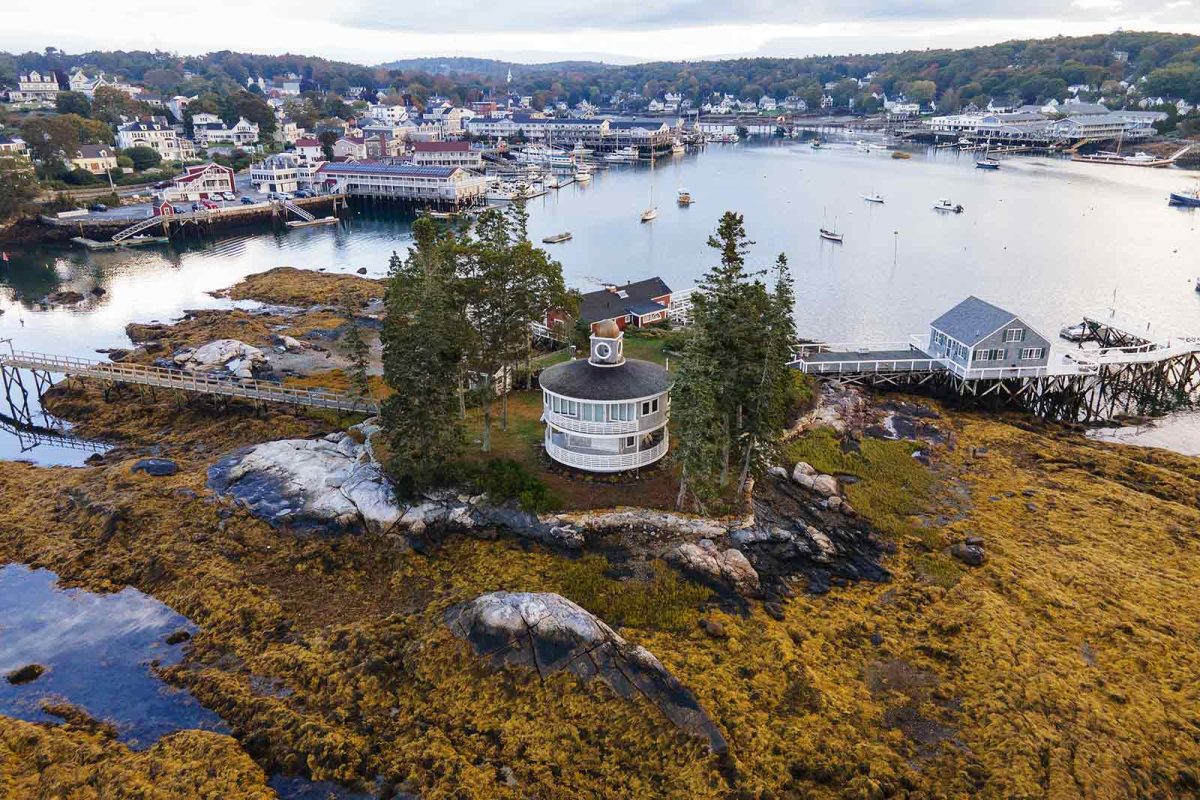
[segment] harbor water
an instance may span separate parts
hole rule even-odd
[[[705,241],[726,209],[744,213],[754,266],[768,267],[780,251],[788,255],[796,282],[798,331],[803,337],[833,341],[895,341],[923,331],[930,320],[970,293],[1008,308],[1050,336],[1090,310],[1113,305],[1164,330],[1200,336],[1200,294],[1192,290],[1199,271],[1200,210],[1168,207],[1167,196],[1195,181],[1189,171],[1085,164],[1050,156],[1006,156],[999,171],[975,169],[976,153],[917,149],[911,159],[894,159],[882,148],[865,152],[851,143],[827,142],[818,150],[799,140],[720,145],[655,163],[602,169],[590,183],[570,185],[530,201],[530,236],[534,240],[569,230],[572,240],[545,246],[563,265],[567,284],[583,291],[658,274],[675,290],[691,288],[716,259]],[[251,273],[282,265],[385,276],[390,255],[407,250],[413,217],[396,209],[358,208],[338,226],[244,232],[218,241],[92,252],[67,246],[7,247],[8,261],[0,264],[0,335],[22,349],[95,357],[97,349],[129,347],[123,328],[130,322],[170,321],[189,309],[228,305],[210,294]],[[80,464],[88,453],[41,445],[23,454],[14,437],[0,429],[0,458],[26,457],[46,463]],[[89,298],[77,306],[41,308],[36,302],[51,291],[76,290]],[[941,198],[965,207],[961,215],[936,211],[932,206]],[[835,228],[845,238],[841,244],[819,239],[819,227]],[[674,203],[679,188],[687,188],[696,202],[685,208]],[[660,212],[652,222],[639,222],[641,212],[653,204]],[[87,294],[95,286],[106,290],[99,298]],[[862,199],[882,194],[883,205]]]

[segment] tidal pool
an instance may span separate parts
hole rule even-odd
[[[147,748],[164,735],[182,729],[201,729],[228,733],[225,723],[185,691],[169,686],[153,673],[152,664],[173,665],[182,659],[183,643],[167,644],[167,637],[178,631],[195,632],[194,624],[154,598],[128,587],[114,594],[99,594],[80,589],[59,588],[55,572],[11,563],[0,568],[0,676],[34,663],[46,669],[37,679],[15,685],[0,678],[0,714],[37,722],[55,722],[59,719],[44,710],[43,703],[69,703],[84,709],[94,718],[115,724],[120,740],[137,750]]]

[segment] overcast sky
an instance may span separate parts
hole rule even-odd
[[[414,56],[481,56],[529,62],[574,58],[625,62],[759,55],[794,56],[969,46],[1008,39],[1107,32],[1118,28],[1200,33],[1200,0],[777,0],[612,0],[578,3],[561,0],[511,0],[507,3],[446,0],[418,3],[371,0],[209,0],[169,3],[97,3],[92,0],[4,0],[0,18],[0,49],[19,51],[54,46],[72,52],[94,49],[161,49],[190,54],[226,49],[260,53],[302,53],[367,64]]]

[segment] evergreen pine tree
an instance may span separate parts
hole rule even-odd
[[[348,323],[348,328],[345,338],[345,346],[351,362],[346,373],[351,390],[361,397],[367,397],[370,393],[368,375],[369,357],[370,351],[355,313],[355,300],[348,294],[341,298],[341,310]]]

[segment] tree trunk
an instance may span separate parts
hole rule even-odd
[[[509,385],[509,367],[507,364],[503,367],[502,376],[502,407],[501,430],[508,431],[508,407]]]
[[[491,450],[491,436],[490,438],[492,396],[494,391],[492,385],[492,377],[485,369],[481,393],[482,428],[481,451],[488,454]]]
[[[457,376],[458,392],[460,415],[461,419],[465,421],[466,417],[465,390],[462,370],[460,369]]]

